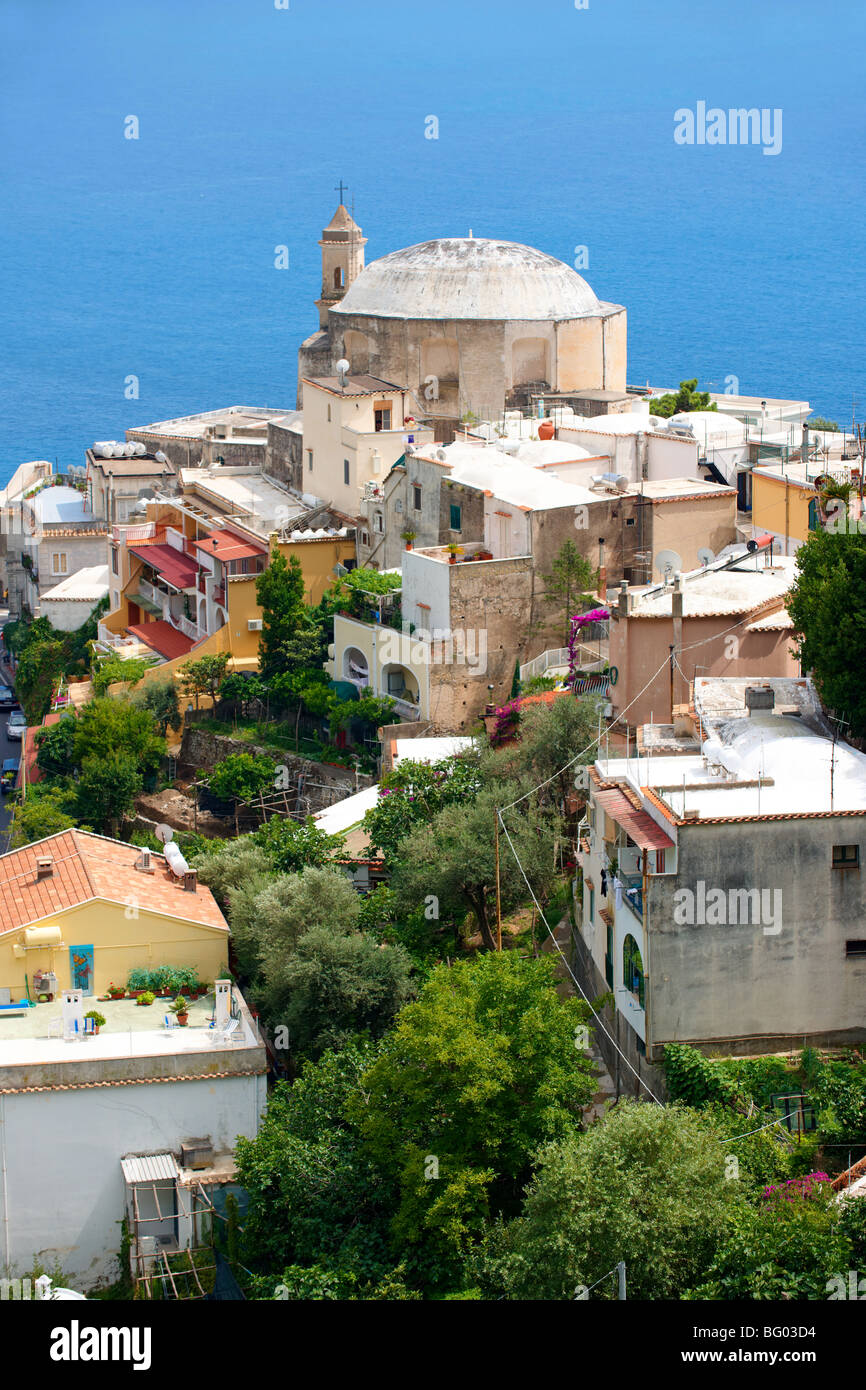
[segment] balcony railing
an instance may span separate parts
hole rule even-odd
[[[391,696],[394,701],[396,708],[396,712],[403,718],[413,720],[417,720],[420,716],[420,705],[397,697]]]
[[[622,900],[640,921],[643,921],[643,883],[641,875],[631,875],[620,872],[619,877],[623,885]]]
[[[213,600],[216,604],[225,606],[225,589],[222,585],[214,588],[212,592]]]
[[[170,615],[170,620],[173,626],[175,627],[185,635],[195,641],[199,641],[199,630],[197,624],[189,619],[182,615]]]

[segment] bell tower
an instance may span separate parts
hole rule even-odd
[[[339,189],[341,200],[331,222],[324,230],[319,245],[322,251],[322,288],[321,297],[316,303],[319,313],[320,328],[327,328],[329,310],[342,299],[348,288],[364,267],[364,247],[367,240],[343,203],[342,198],[344,187],[341,182]]]

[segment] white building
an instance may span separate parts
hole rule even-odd
[[[81,569],[42,594],[39,605],[39,615],[47,618],[56,631],[75,631],[85,623],[95,607],[110,594],[109,566],[105,564]]]

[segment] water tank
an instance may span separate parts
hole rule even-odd
[[[183,855],[177,845],[173,840],[165,844],[164,855],[172,871],[177,877],[181,877],[189,871],[189,866]]]
[[[29,946],[54,946],[62,944],[62,934],[60,925],[35,927],[25,929],[24,936],[24,945]]]

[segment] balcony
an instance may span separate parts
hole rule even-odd
[[[643,922],[643,883],[641,875],[628,874],[621,871],[618,876],[623,886],[622,901],[632,912],[641,923]]]
[[[213,602],[221,606],[225,605],[225,586],[218,586],[213,589],[212,594]]]
[[[169,619],[172,625],[179,631],[196,642],[199,640],[200,634],[197,624],[182,615],[176,615],[169,613]]]

